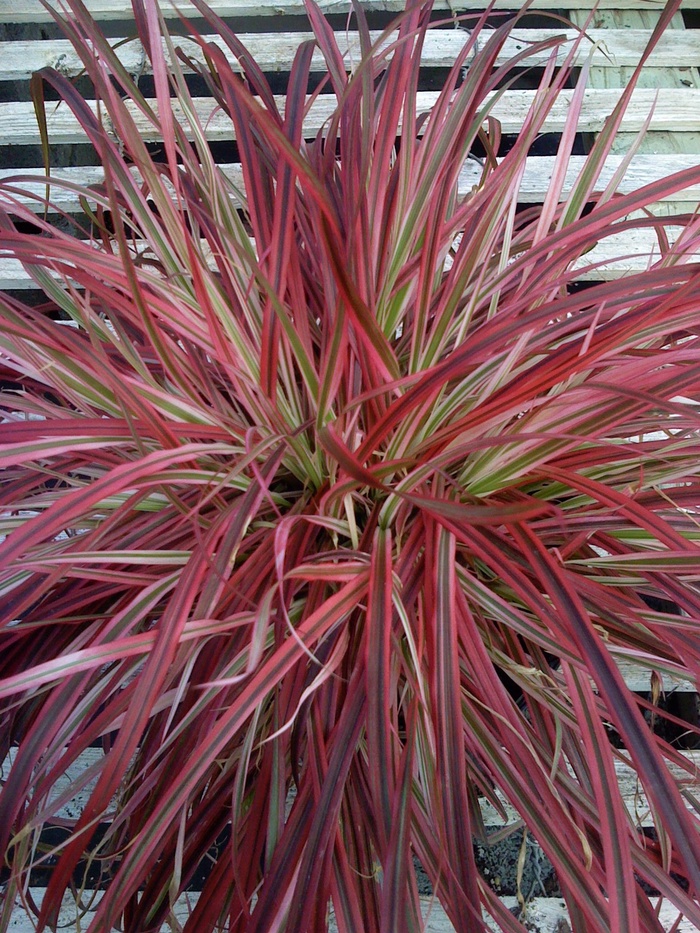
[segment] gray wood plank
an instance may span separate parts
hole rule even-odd
[[[644,68],[639,78],[638,88],[662,88],[695,89],[700,88],[700,58],[696,57],[693,61],[679,60],[672,51],[674,42],[688,34],[681,14],[677,12],[664,35],[664,40],[672,43],[670,52],[661,62],[661,67],[657,59]],[[700,165],[700,128],[682,134],[652,126],[638,148],[641,153],[653,153],[661,155],[682,153],[693,154]],[[612,32],[626,28],[631,31],[643,28],[653,29],[659,19],[659,12],[647,9],[622,9],[618,10],[600,10],[595,13],[592,25]],[[596,62],[590,73],[589,84],[592,88],[604,88],[625,87],[633,75],[633,67],[619,61],[619,67],[603,68]],[[617,134],[613,144],[613,152],[627,152],[636,142],[636,135],[624,130]],[[655,213],[675,214],[683,211],[684,205],[671,201],[659,209],[655,209]],[[587,14],[578,9],[571,12],[572,21],[581,26],[585,24]]]
[[[700,131],[700,89],[644,89],[634,92],[622,123],[622,132],[639,132],[652,109],[651,129],[679,133]],[[35,145],[39,139],[35,112],[31,103],[13,101],[0,104],[0,137],[6,145]],[[615,89],[588,89],[585,94],[579,126],[580,132],[598,132],[619,100],[622,91]],[[510,90],[492,107],[491,114],[501,121],[503,133],[519,133],[537,92],[526,90]],[[52,145],[72,144],[86,141],[79,123],[64,101],[46,106],[48,132]],[[232,121],[208,98],[194,98],[194,104],[209,141],[231,141],[234,137]],[[335,110],[335,98],[331,95],[322,95],[312,104],[305,122],[305,133],[316,135]],[[573,91],[568,89],[561,92],[542,128],[543,132],[562,133],[569,111]],[[126,107],[132,116],[137,130],[146,141],[158,141],[161,137],[159,131],[133,104],[127,103]],[[423,91],[418,93],[417,107],[419,112],[428,112],[436,102],[437,92]],[[185,122],[180,106],[175,102],[172,107],[175,116],[184,126]],[[283,111],[284,98],[280,96],[276,102]],[[97,113],[95,101],[87,101],[90,108]]]
[[[46,67],[53,67],[71,78],[80,73],[84,65],[68,40],[43,40],[0,42],[0,80],[27,80],[34,72]],[[651,35],[651,29],[615,29],[590,29],[580,45],[575,62],[580,65],[591,53],[594,67],[604,72],[628,69],[637,64]],[[303,42],[313,37],[311,33],[283,32],[277,33],[242,33],[238,36],[265,73],[290,70],[296,48]],[[660,70],[672,59],[679,68],[690,69],[700,62],[700,30],[677,31],[662,36],[649,61],[649,67]],[[450,67],[466,43],[467,33],[460,30],[431,30],[427,35],[422,53],[422,62],[425,67]],[[577,37],[575,30],[551,29],[515,29],[495,61],[498,66],[502,66],[529,44],[547,41],[563,35],[567,39],[558,55],[562,61]],[[124,67],[133,74],[151,73],[140,42],[110,39]],[[348,63],[358,59],[359,45],[357,34],[343,32],[336,35],[342,53],[349,53]],[[173,36],[173,43],[198,62],[204,58],[197,45],[190,39]],[[237,62],[224,42],[216,36],[206,35],[206,41],[221,48],[233,66],[237,68]],[[528,57],[529,66],[544,66],[550,57],[551,49]],[[318,50],[312,59],[312,70],[325,71],[324,59]],[[484,29],[479,44],[487,42],[494,30]],[[377,42],[382,34],[373,31],[372,39]]]
[[[644,791],[639,782],[636,773],[626,761],[626,753],[620,752],[615,764],[620,792],[628,812],[636,825],[642,827],[652,826],[654,822]],[[56,801],[68,792],[73,781],[77,781],[84,772],[102,758],[102,750],[91,748],[84,751],[77,760],[68,766],[63,777],[56,782],[51,799]],[[669,763],[669,770],[677,780],[681,782],[686,794],[697,799],[700,794],[700,750],[687,750],[679,754],[691,765],[692,774],[673,763]],[[491,803],[484,798],[479,799],[485,826],[498,828],[518,824],[520,820],[519,811],[498,791],[496,795],[506,815],[505,823]],[[95,784],[93,779],[89,784],[76,790],[70,798],[65,800],[55,814],[66,819],[77,819],[84,807]],[[15,749],[11,749],[3,764],[3,773],[7,776],[14,760]],[[689,798],[687,804],[689,811],[694,811],[695,806]]]
[[[522,918],[533,933],[570,933],[569,918],[565,903],[562,899],[538,897],[526,904]],[[64,900],[59,920],[60,928],[73,930],[86,929],[94,913],[94,908],[102,896],[101,892],[84,891],[83,902],[92,904],[93,910],[79,912],[69,895]],[[434,899],[423,897],[421,901],[422,914],[426,921],[425,933],[456,933],[441,905]],[[659,918],[664,930],[676,933],[697,933],[697,927],[681,916],[672,905],[664,900],[659,911]],[[10,927],[11,933],[35,933],[35,926],[28,912],[18,905],[14,911]],[[173,920],[183,924],[198,901],[198,895],[194,892],[178,899],[172,913]],[[516,896],[504,896],[499,899],[507,909],[517,913],[522,906]],[[40,907],[45,891],[40,888],[31,888],[30,893],[36,904]],[[485,912],[484,918],[489,929],[495,933],[500,933],[501,927]],[[170,933],[177,928],[171,920],[161,926],[161,933]],[[337,933],[337,924],[331,914],[329,926],[330,933]],[[651,897],[651,902],[656,905],[659,899]]]
[[[210,8],[221,16],[234,18],[242,17],[303,15],[305,10],[303,0],[208,0]],[[51,21],[51,16],[37,0],[0,0],[0,23],[42,23]],[[131,6],[129,0],[85,0],[85,5],[97,20],[116,20],[131,19]],[[641,0],[579,0],[578,9],[633,9],[639,7]],[[448,12],[482,10],[486,7],[484,0],[436,0],[434,9]],[[390,12],[400,12],[405,6],[404,0],[363,0],[363,6],[367,11]],[[337,13],[346,14],[350,8],[350,0],[319,0],[319,5],[325,14]],[[182,0],[162,0],[161,5],[164,17],[176,18],[178,9],[186,11],[192,9]],[[562,8],[561,0],[534,0],[531,8],[538,10],[558,10]],[[520,10],[521,0],[496,0],[494,5],[496,10]],[[663,9],[666,0],[643,0],[645,9]],[[689,9],[700,9],[700,0],[684,0],[684,8]],[[50,6],[57,7],[57,0],[50,0]]]
[[[639,155],[632,160],[618,189],[622,193],[630,193],[678,172],[697,167],[699,163],[695,156],[683,154],[662,156]],[[77,192],[57,184],[62,180],[72,186],[96,186],[104,181],[104,169],[100,166],[78,166],[52,170],[51,204],[55,209],[78,213],[80,206]],[[12,185],[12,197],[38,213],[45,209],[40,199],[44,198],[46,189],[44,169],[0,169],[0,184]],[[544,198],[550,185],[555,161],[555,156],[528,157],[524,175],[520,188],[519,201],[523,203],[540,203]],[[459,178],[459,194],[465,196],[480,181],[481,167],[476,161],[467,160]],[[672,195],[673,201],[683,201],[686,210],[692,211],[700,200],[700,170],[697,183]],[[568,193],[585,163],[585,156],[574,156],[570,158],[563,194]],[[244,188],[241,167],[233,163],[221,163],[220,170],[240,191]],[[607,161],[600,179],[601,188],[609,183],[622,160],[622,156],[613,155]],[[10,190],[8,187],[2,202],[9,204]],[[136,169],[131,169],[135,179],[141,179]],[[14,178],[22,179],[13,183]]]
[[[573,280],[584,281],[613,281],[647,268],[654,262],[660,259],[658,244],[653,232],[644,229],[609,237],[595,246],[576,266],[577,273]],[[36,288],[34,281],[19,262],[0,253],[0,290],[14,289],[19,290]],[[668,238],[673,241],[672,234]]]

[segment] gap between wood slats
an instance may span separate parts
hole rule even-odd
[[[650,130],[679,132],[700,130],[700,89],[640,89],[633,93],[621,125],[622,132],[639,132],[651,112]],[[23,145],[36,144],[39,138],[33,104],[25,102],[0,103],[0,137],[4,145]],[[621,97],[622,90],[590,89],[585,92],[578,128],[579,132],[599,132]],[[520,131],[533,103],[536,92],[528,90],[511,90],[492,106],[490,114],[501,122],[502,133],[512,134]],[[48,135],[52,145],[83,143],[86,137],[78,121],[64,101],[46,105]],[[211,98],[194,98],[193,103],[208,140],[213,143],[234,140],[233,123]],[[311,106],[304,126],[305,134],[316,135],[335,111],[337,104],[334,95],[321,95]],[[561,133],[564,129],[574,91],[569,89],[561,91],[542,127],[542,133]],[[137,130],[146,142],[155,142],[161,139],[160,133],[134,104],[126,102],[125,106],[132,117]],[[417,93],[417,113],[428,113],[438,99],[438,92],[424,91]],[[173,101],[172,110],[175,117],[185,128],[187,135],[191,135],[180,106]],[[284,96],[276,96],[279,111],[284,113]],[[96,101],[86,101],[87,105],[96,113]],[[147,104],[155,109],[155,101],[149,100]]]
[[[576,264],[574,280],[581,281],[610,281],[619,279],[629,274],[645,270],[660,259],[658,243],[653,231],[645,228],[611,236],[600,242]],[[35,282],[17,259],[4,257],[0,251],[0,290],[19,290],[36,288]],[[677,235],[678,228],[667,227],[666,231],[672,244],[674,231]],[[697,258],[700,262],[700,244],[698,244]],[[215,268],[215,263],[210,259],[210,267]],[[183,266],[183,275],[187,271]]]
[[[0,42],[0,80],[28,80],[34,71],[51,66],[71,78],[82,72],[84,65],[68,40]],[[579,47],[576,60],[579,65],[593,52],[592,63],[596,67],[613,69],[636,66],[651,36],[651,29],[591,29]],[[301,43],[314,37],[310,33],[242,33],[238,36],[264,72],[281,72],[290,70],[295,52]],[[700,29],[662,35],[648,61],[648,67],[665,67],[670,59],[678,67],[691,67],[700,63]],[[426,36],[421,58],[424,67],[449,68],[464,47],[468,35],[464,30],[432,30]],[[565,35],[568,43],[558,51],[561,62],[579,34],[573,30],[553,29],[521,29],[513,31],[498,56],[496,65],[501,66],[529,45]],[[126,69],[134,75],[151,74],[151,69],[139,40],[118,47],[118,57]],[[358,59],[360,46],[356,33],[337,33],[340,50],[348,56],[348,63]],[[201,50],[192,40],[173,36],[173,42],[196,61],[203,61]],[[237,61],[223,41],[217,36],[204,36],[206,41],[221,48],[232,65],[238,69]],[[551,49],[528,58],[527,67],[545,67],[551,54]],[[312,71],[326,71],[324,58],[317,49],[312,60]],[[483,47],[494,31],[484,28],[479,42]],[[371,32],[372,41],[377,41],[382,33]],[[110,39],[114,46],[124,39]],[[191,71],[181,63],[186,73]]]
[[[691,155],[670,156],[637,156],[630,163],[618,188],[620,194],[630,193],[657,181],[668,178],[672,174],[698,166],[698,157]],[[555,162],[555,156],[528,157],[518,197],[520,203],[541,203],[549,189]],[[39,199],[45,198],[46,184],[44,169],[0,169],[0,185],[14,178],[24,179],[13,184],[27,194],[11,192],[14,199],[38,213],[43,212],[45,206]],[[104,169],[100,167],[80,167],[53,168],[50,180],[57,182],[61,180],[80,187],[98,185],[104,181]],[[78,195],[73,191],[54,183],[50,190],[51,203],[55,209],[73,213],[81,211]],[[459,196],[465,196],[480,182],[482,166],[474,160],[468,160],[461,172],[458,185]],[[697,183],[674,194],[671,200],[686,202],[686,210],[693,211],[700,200],[700,171]],[[586,162],[585,156],[572,156],[569,162],[563,193],[567,195]],[[602,190],[610,182],[622,161],[622,156],[610,156],[601,174],[597,190]],[[243,177],[240,165],[230,163],[218,165],[222,172],[239,190],[243,191]],[[141,180],[139,173],[132,168],[135,179]]]
[[[527,906],[523,919],[533,933],[563,933],[570,930],[565,902],[555,898],[534,898]],[[425,933],[454,933],[454,929],[445,912],[438,902],[430,898],[422,897],[421,902],[423,917],[427,919]],[[695,925],[684,919],[670,903],[664,901],[659,908],[659,918],[664,930],[676,933],[698,933]],[[67,894],[59,918],[59,929],[85,929],[90,921],[91,912],[78,914],[71,897]],[[180,896],[174,907],[173,915],[180,924],[185,922],[198,899],[197,893]],[[10,929],[14,933],[34,933],[36,927],[24,910],[19,905],[14,912]],[[520,904],[515,896],[504,896],[499,899],[507,909],[519,914]],[[102,892],[84,891],[83,896],[84,903],[98,903],[102,896]],[[41,906],[45,889],[31,888],[30,893],[36,904]],[[501,929],[489,915],[483,914],[488,928],[496,933]],[[172,923],[165,923],[161,929],[162,933],[172,933],[173,927]],[[329,926],[330,933],[336,933],[337,925],[331,914]],[[658,898],[650,898],[653,904],[658,905]]]
[[[208,0],[209,7],[221,17],[234,17],[304,15],[305,11],[303,0]],[[0,0],[0,23],[44,23],[53,21],[50,15],[37,0]],[[85,0],[85,5],[90,13],[98,20],[120,20],[131,19],[131,9],[129,0]],[[468,11],[482,11],[485,7],[484,0],[435,0],[434,9],[445,11],[448,15]],[[631,9],[640,7],[640,0],[578,0],[578,9]],[[367,12],[401,12],[405,7],[405,0],[363,0],[362,6]],[[164,17],[176,18],[178,11],[190,16],[195,16],[195,9],[182,0],[161,0],[161,7]],[[318,0],[318,5],[325,14],[347,14],[351,7],[350,0]],[[530,10],[562,10],[561,0],[533,0]],[[494,6],[495,10],[521,10],[521,0],[496,0]],[[644,9],[664,9],[665,0],[643,0]],[[684,9],[700,9],[700,0],[684,0]],[[50,0],[50,6],[57,8],[57,0]]]

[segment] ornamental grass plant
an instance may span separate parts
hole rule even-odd
[[[159,931],[217,839],[225,839],[183,931],[322,932],[332,910],[340,933],[418,932],[423,924],[414,867],[417,859],[457,931],[483,931],[482,907],[508,932],[526,929],[478,874],[471,840],[485,834],[480,802],[508,803],[555,867],[575,933],[661,931],[646,891],[653,887],[700,927],[700,830],[696,802],[682,793],[693,767],[649,725],[656,698],[632,694],[617,667],[624,660],[696,680],[700,671],[700,418],[700,278],[698,217],[658,218],[647,207],[700,179],[700,166],[622,196],[617,191],[626,163],[607,185],[599,179],[643,61],[572,186],[564,182],[584,98],[588,65],[574,72],[576,50],[558,40],[526,46],[504,66],[496,61],[516,18],[486,33],[487,14],[470,19],[462,52],[426,111],[418,91],[421,48],[430,25],[430,2],[413,2],[377,40],[358,6],[351,19],[361,50],[348,59],[313,0],[306,4],[314,40],[300,45],[281,99],[231,29],[200,0],[191,5],[218,40],[171,38],[155,0],[133,0],[134,21],[153,75],[154,96],[146,98],[79,0],[66,0],[57,17],[81,58],[97,104],[90,107],[69,78],[47,69],[32,81],[40,125],[45,128],[44,88],[51,87],[79,121],[104,166],[104,185],[80,189],[83,214],[49,222],[54,177],[38,213],[25,205],[22,176],[0,188],[0,255],[20,259],[46,297],[38,307],[0,296],[2,439],[0,744],[6,767],[0,799],[0,838],[9,878],[0,927],[7,930],[16,897],[30,908],[29,872],[54,861],[37,928],[50,929],[82,863],[108,882],[89,930]],[[528,154],[572,75],[577,78],[545,203],[524,208],[517,201]],[[546,57],[521,133],[506,152],[492,108],[523,68]],[[656,233],[661,256],[620,279],[604,280],[597,248],[635,230]],[[622,800],[614,768],[624,760],[634,769],[650,806],[656,834],[646,837]],[[241,167],[233,176],[215,163],[206,134],[212,118],[229,122]],[[459,178],[476,151],[483,155],[480,183],[465,192]],[[207,112],[188,89],[192,71],[212,94]],[[72,820],[56,814],[81,791],[85,806]],[[103,750],[84,773],[74,767],[89,748]],[[680,4],[664,12],[649,49]]]

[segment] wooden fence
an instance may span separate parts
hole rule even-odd
[[[686,0],[682,14],[678,14],[650,59],[626,115],[618,141],[618,151],[607,164],[609,176],[617,169],[623,152],[654,107],[649,133],[620,185],[626,192],[700,162],[700,0]],[[52,65],[68,75],[76,75],[81,66],[68,43],[57,37],[50,18],[38,0],[0,0],[0,79],[0,179],[21,171],[43,175],[37,125],[28,91],[28,78],[39,68]],[[578,55],[585,56],[593,49],[592,69],[579,129],[589,138],[601,128],[645,47],[663,4],[657,0],[602,0]],[[211,8],[230,21],[266,71],[288,71],[296,48],[305,35],[302,0],[209,0]],[[84,138],[76,121],[64,104],[49,104],[48,131],[59,162],[75,162],[53,170],[55,175],[85,183],[101,181],[101,167],[74,161],[82,157]],[[601,262],[608,256],[626,254],[627,260],[604,263],[597,277],[614,278],[646,265],[658,250],[653,234],[638,233],[622,243],[609,240],[597,247]],[[84,0],[89,10],[108,27],[116,42],[133,33],[128,0]],[[449,68],[465,39],[460,29],[431,32],[425,47],[424,64],[432,68]],[[546,933],[567,930],[563,902],[533,893],[527,912],[532,928]],[[662,685],[675,714],[698,725],[697,684],[667,674]],[[542,201],[550,183],[553,156],[530,157],[520,193],[522,203]],[[518,133],[533,91],[513,90],[506,93],[495,110],[505,133]],[[631,770],[620,764],[618,776],[626,803],[642,826],[650,823],[649,811]],[[538,41],[564,31],[554,23],[544,26],[536,19],[516,31],[502,52],[504,61],[528,41]],[[17,263],[0,255],[0,290],[32,289],[33,281]],[[567,10],[562,0],[535,0],[533,11],[555,11],[583,26],[593,4],[585,0],[574,10]],[[678,192],[673,201],[656,205],[656,210],[667,213],[693,211],[700,202],[700,186]],[[643,667],[621,663],[628,685],[637,692],[649,692],[651,672]],[[122,45],[119,55],[133,74],[144,74],[144,54],[136,41]],[[364,4],[381,28],[388,13],[402,9],[404,0],[373,0]],[[435,7],[449,13],[481,8],[478,0],[438,0]],[[560,133],[568,107],[566,93],[547,122],[547,132]],[[441,909],[426,900],[430,931],[451,930]],[[208,124],[211,141],[230,137],[230,123],[217,114]],[[79,207],[70,192],[55,192],[56,205],[68,212]],[[465,166],[460,184],[467,192],[477,180],[478,167]],[[348,3],[318,0],[328,14],[347,14]],[[34,929],[30,920],[18,912],[11,928],[19,933]],[[310,130],[325,118],[324,101],[309,115]],[[484,804],[484,823],[503,825],[495,810]],[[518,0],[497,0],[496,10],[518,10]],[[670,930],[677,915],[665,906],[660,914]],[[67,904],[64,921],[74,929],[75,906]],[[419,105],[429,109],[434,93],[420,91]],[[682,754],[700,766],[700,751],[685,749]],[[584,157],[574,157],[569,170],[573,179]],[[689,792],[700,793],[700,777],[688,781]],[[161,0],[165,15],[176,15],[170,0]],[[198,105],[203,113],[213,110],[211,100],[201,99]],[[239,167],[227,163],[224,170],[240,180]],[[66,806],[73,817],[82,800],[78,797]],[[508,906],[519,906],[515,895],[503,897]],[[694,929],[684,921],[675,928],[682,933]],[[509,821],[517,821],[516,813],[505,806]],[[60,159],[61,152],[70,152],[69,158]],[[32,892],[40,901],[41,889]]]

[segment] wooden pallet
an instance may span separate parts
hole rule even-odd
[[[654,103],[651,139],[627,171],[621,190],[628,192],[700,162],[700,30],[686,29],[683,17],[676,17],[673,30],[660,41],[628,111],[619,143],[622,152],[641,126]],[[659,0],[581,0],[569,18],[582,25],[594,5],[599,8],[578,57],[592,53],[592,70],[580,130],[593,136],[617,102],[622,85],[640,58],[664,2]],[[39,143],[38,130],[25,83],[33,71],[50,65],[73,77],[81,68],[69,45],[59,38],[39,38],[43,31],[52,36],[50,16],[37,0],[0,0],[0,25],[31,24],[33,38],[0,42],[0,84],[18,88],[17,99],[0,98],[0,142],[20,155]],[[288,71],[295,49],[303,39],[303,0],[208,0],[212,10],[231,20],[266,71]],[[611,263],[609,257],[621,254],[620,243],[610,239],[597,247],[601,266],[597,278],[614,278],[643,267],[658,253],[653,236],[640,233],[625,242],[626,261]],[[465,38],[459,30],[430,33],[423,53],[426,67],[450,67]],[[545,197],[551,177],[553,157],[530,157],[519,195],[523,203],[537,203]],[[567,928],[563,901],[535,898],[527,909],[532,928],[543,933],[563,933]],[[653,818],[629,768],[620,759],[617,777],[631,817],[639,826],[650,826]],[[129,36],[129,0],[85,0],[86,7],[99,19],[111,25],[114,36]],[[49,108],[49,131],[53,145],[74,145],[84,137],[65,105]],[[512,91],[506,94],[495,111],[507,133],[518,133],[532,92]],[[565,32],[572,42],[574,31],[540,26],[515,30],[500,59],[505,61],[525,43]],[[0,289],[31,289],[35,283],[21,265],[0,256]],[[641,664],[618,660],[629,687],[641,693],[651,690],[651,670]],[[80,165],[53,171],[55,176],[84,183],[100,183],[102,176],[100,167]],[[700,186],[685,189],[659,210],[686,213],[700,205]],[[694,700],[697,684],[667,671],[663,676],[663,689]],[[144,74],[144,57],[137,41],[120,46],[119,56],[131,72]],[[483,0],[437,0],[435,8],[446,12],[483,9]],[[452,930],[438,904],[424,902],[431,913],[427,930],[442,933]],[[693,770],[687,777],[687,794],[700,793],[700,752],[686,753]],[[363,4],[368,11],[387,13],[402,10],[405,0],[370,0]],[[231,124],[219,114],[208,124],[211,139],[231,139]],[[555,133],[561,129],[567,109],[566,94],[550,118],[547,129]],[[56,206],[67,212],[78,210],[77,199],[69,192],[55,190]],[[330,14],[347,14],[350,4],[344,0],[318,0],[323,11]],[[479,168],[467,163],[459,183],[464,193],[478,180]],[[563,0],[536,0],[532,9],[568,12]],[[483,814],[486,825],[503,825],[497,811],[484,801]],[[36,181],[33,186],[24,182],[23,203],[31,203],[30,191],[43,198],[44,186]],[[164,15],[174,17],[185,4],[179,0],[162,0]],[[665,928],[673,927],[677,913],[664,904],[661,915]],[[20,910],[13,930],[19,933],[34,929]],[[311,116],[311,130],[326,117],[323,101]],[[496,10],[518,10],[519,0],[497,0]],[[223,170],[242,186],[239,167],[229,163]],[[572,181],[583,163],[581,157],[572,158],[568,178]],[[618,153],[609,160],[606,172],[611,178],[622,157]],[[19,169],[12,165],[0,170],[1,180],[14,175]],[[44,174],[38,163],[21,172],[27,176]],[[685,10],[700,10],[700,0],[685,0]],[[428,109],[435,96],[423,91],[421,104]],[[508,823],[515,824],[518,815],[505,804]],[[675,929],[685,933],[695,928],[682,921]],[[203,113],[211,109],[211,101],[199,101]],[[519,907],[515,898],[503,898],[508,907]],[[71,925],[71,905],[66,905],[66,922]],[[351,34],[348,39],[350,49],[356,40]],[[77,797],[72,806],[79,808],[82,801]],[[41,891],[31,892],[39,902]]]
[[[679,152],[668,151],[655,158],[639,156],[628,171],[623,190],[632,190],[695,163],[692,153],[695,138],[700,139],[700,87],[674,87],[644,87],[635,92],[623,124],[624,134],[637,134],[654,106],[651,128],[656,136],[680,138]],[[594,50],[596,85],[587,91],[579,128],[590,135],[598,131],[619,98],[619,74],[630,70],[641,56],[652,29],[605,28],[591,30],[580,56]],[[0,82],[22,82],[39,67],[50,65],[73,77],[81,67],[65,39],[47,39],[16,42],[0,42]],[[29,100],[0,102],[0,139],[18,152],[39,143],[34,107]],[[294,51],[308,33],[266,32],[245,34],[245,41],[270,71],[285,71],[290,67]],[[646,266],[657,254],[655,236],[642,234],[629,242],[631,254],[626,261],[608,265],[606,256],[618,250],[614,241],[599,245],[600,260],[604,265],[596,277],[611,279]],[[688,74],[700,60],[700,30],[678,30],[679,38],[664,38],[652,59],[652,72],[666,72],[661,66],[671,55]],[[430,33],[423,55],[427,67],[447,67],[453,62],[465,39],[461,30],[446,30]],[[70,146],[84,141],[83,131],[64,103],[48,107],[48,131],[53,146]],[[518,133],[533,96],[533,91],[514,90],[507,93],[493,111],[507,133]],[[530,158],[522,191],[522,201],[537,202],[548,188],[553,158]],[[234,132],[229,118],[215,111],[210,100],[201,99],[197,107],[207,119],[207,131],[211,141],[230,140]],[[5,0],[0,0],[0,22],[46,22],[49,14],[31,0],[16,13]],[[33,279],[16,263],[0,257],[0,289],[32,289]],[[539,41],[562,30],[537,28],[516,30],[503,54],[503,61],[529,41]],[[563,128],[571,92],[564,92],[545,125],[547,132],[558,133]],[[121,47],[119,55],[133,73],[143,73],[144,56],[136,41]],[[108,0],[93,0],[87,6],[106,19],[123,17],[129,5]],[[691,211],[699,201],[697,188],[690,188],[678,194],[668,211]],[[101,170],[85,166],[53,174],[99,183]],[[314,133],[328,116],[328,104],[321,98],[309,114],[308,129]],[[238,18],[250,14],[250,4],[214,0],[212,7],[226,14],[234,9]],[[463,177],[463,190],[469,190],[476,180],[477,168],[467,165]],[[77,206],[69,193],[61,192],[56,202],[67,211]],[[421,91],[419,105],[429,111],[436,94]],[[144,121],[135,113],[145,139],[158,141]],[[368,4],[369,9],[393,9],[393,0],[384,3]],[[569,175],[572,179],[582,160],[573,158]],[[292,14],[298,7],[287,0],[280,7]],[[267,12],[270,5],[257,4],[258,15]],[[14,175],[12,168],[2,169],[1,178]],[[338,11],[344,4],[326,4],[329,10]],[[351,35],[347,43],[352,50],[357,39]],[[609,174],[620,163],[610,159]],[[535,5],[543,10],[552,5],[544,1]],[[42,175],[39,167],[30,169],[28,174]],[[36,184],[34,189],[40,197],[45,188]],[[226,167],[235,177],[236,166]],[[574,32],[569,30],[569,41],[573,41]]]
[[[696,163],[693,153],[700,150],[700,82],[690,88],[681,81],[670,87],[665,63],[672,57],[687,82],[700,62],[700,30],[676,30],[662,41],[651,60],[649,74],[665,76],[658,86],[644,86],[636,91],[623,123],[621,139],[639,132],[649,112],[654,108],[651,126],[653,139],[677,140],[675,148],[667,145],[664,152],[636,157],[622,188],[629,191]],[[612,13],[602,24],[609,28],[591,29],[579,56],[594,50],[593,86],[587,91],[579,130],[590,135],[598,131],[620,97],[621,75],[627,75],[640,58],[652,29],[644,25],[653,13],[631,30],[618,23],[622,14]],[[80,64],[64,39],[0,42],[0,82],[23,82],[36,69],[50,64],[71,77],[79,72]],[[38,144],[38,133],[33,104],[28,99],[0,102],[0,139],[17,152]],[[285,71],[290,67],[294,51],[305,33],[246,32],[245,40],[269,71]],[[607,255],[620,249],[616,242],[600,243],[600,257],[605,266],[597,276],[610,279],[646,266],[655,255],[655,236],[642,234],[629,239],[626,262],[606,265]],[[449,67],[465,40],[460,29],[430,33],[423,57],[427,67]],[[52,146],[69,146],[85,141],[79,125],[65,104],[48,107],[48,128]],[[507,93],[493,111],[506,133],[518,133],[533,96],[532,91],[514,90]],[[522,201],[536,202],[543,197],[551,176],[552,157],[530,158],[523,184]],[[17,10],[7,0],[0,0],[0,22],[47,22],[49,17],[37,1],[30,0]],[[230,140],[233,134],[230,119],[214,111],[211,100],[201,99],[197,106],[207,121],[207,132],[211,141]],[[0,256],[0,289],[33,288],[32,278],[17,264]],[[502,54],[504,60],[526,43],[560,34],[562,30],[537,28],[517,30]],[[124,20],[128,6],[126,0],[92,0],[86,5],[103,19]],[[239,0],[213,0],[211,7],[224,15],[234,15],[246,27],[254,7]],[[119,55],[131,72],[144,73],[144,56],[137,41],[121,46]],[[699,199],[698,189],[690,187],[676,196],[672,204],[661,207],[665,212],[693,210]],[[571,92],[565,92],[544,127],[553,134],[562,130]],[[321,98],[309,114],[308,129],[313,133],[328,116],[328,104]],[[65,177],[100,182],[101,170],[90,167],[66,170]],[[469,189],[476,179],[476,169],[467,165],[463,178],[464,191]],[[56,202],[67,210],[76,209],[75,199],[63,191]],[[418,104],[427,111],[435,98],[435,93],[422,91]],[[156,141],[151,128],[135,113],[145,138]],[[286,0],[277,6],[290,15],[298,12],[297,4]],[[368,9],[394,10],[393,0],[368,5]],[[259,3],[254,8],[259,15],[270,11],[271,4]],[[344,10],[344,4],[321,4],[333,13]],[[560,4],[542,0],[534,5],[541,10]],[[581,159],[573,159],[569,176],[580,166]],[[14,173],[11,167],[2,170],[2,178]],[[357,38],[350,35],[347,42],[351,49]],[[517,3],[503,3],[503,8],[517,8]],[[610,175],[618,162],[610,159]],[[236,166],[229,166],[231,174],[236,176]],[[656,5],[645,0],[645,8]],[[569,30],[569,42],[575,34]]]

